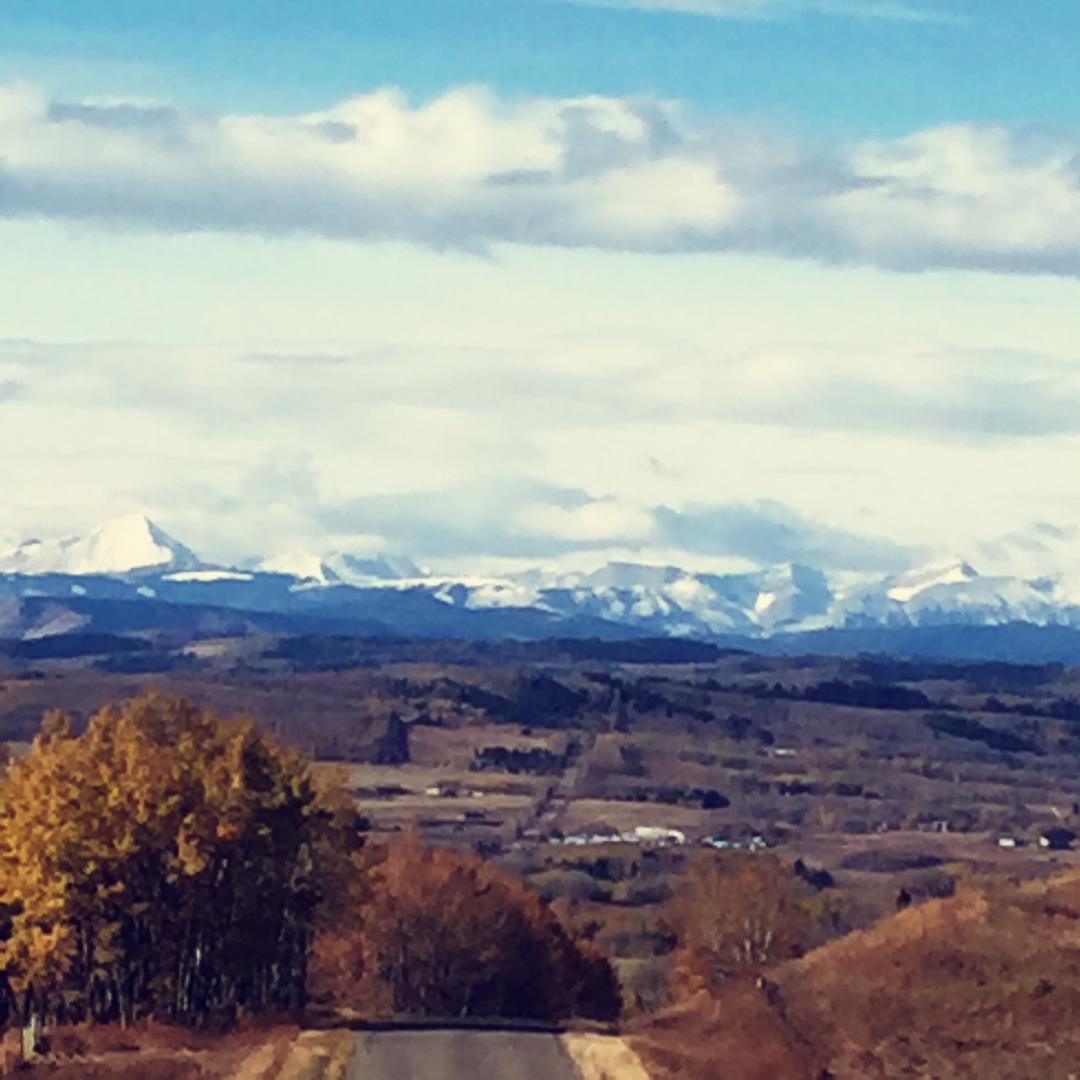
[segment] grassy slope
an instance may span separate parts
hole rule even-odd
[[[832,1077],[842,1080],[911,1077],[994,1080],[1064,1079],[1075,1074],[1080,1052],[1080,875],[1070,875],[1049,882],[1009,888],[992,895],[970,891],[947,901],[934,901],[890,917],[874,928],[831,943],[771,973],[765,990],[751,984],[732,986],[714,1002],[700,997],[665,1015],[642,1034],[637,1045],[659,1076],[741,1080]]]

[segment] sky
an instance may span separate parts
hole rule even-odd
[[[615,558],[716,570],[797,560],[832,570],[883,573],[963,557],[982,571],[1036,574],[1080,563],[1080,140],[1079,9],[1074,0],[327,0],[162,4],[148,0],[0,0],[0,539],[77,534],[114,515],[140,510],[210,560],[235,563],[296,548],[408,554],[436,571],[489,573],[541,563],[587,568]]]

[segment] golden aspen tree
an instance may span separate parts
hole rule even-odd
[[[59,715],[49,715],[27,758],[13,764],[0,788],[0,906],[10,920],[10,932],[0,944],[0,958],[23,1016],[128,1020],[147,1015],[186,1022],[231,1018],[245,1011],[294,1008],[303,1004],[309,946],[321,890],[321,865],[326,848],[352,842],[341,810],[320,800],[304,759],[260,733],[249,718],[222,718],[180,698],[153,693],[97,712],[77,738]]]

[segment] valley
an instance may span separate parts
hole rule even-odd
[[[988,881],[1040,878],[1080,864],[1080,852],[1042,846],[1053,830],[1080,834],[1080,671],[1061,665],[966,664],[867,657],[770,657],[669,642],[486,643],[256,636],[201,640],[185,669],[145,673],[104,671],[93,657],[16,658],[8,652],[0,681],[0,735],[18,756],[47,708],[63,707],[79,726],[97,706],[155,686],[225,713],[248,712],[264,729],[311,755],[322,778],[349,791],[373,840],[390,840],[417,828],[428,843],[482,854],[537,889],[572,927],[614,958],[630,1010],[652,1011],[667,1002],[671,940],[664,915],[690,854],[701,848],[767,850],[800,867],[829,914],[821,932],[829,936],[872,925],[905,897],[918,903]]]
[[[451,852],[528,886],[576,942],[610,963],[627,1031],[654,1076],[698,1075],[696,1059],[671,1070],[667,1024],[711,1031],[712,1016],[686,1012],[676,919],[688,879],[709,852],[718,867],[780,867],[808,920],[799,947],[825,957],[838,941],[860,941],[901,914],[1019,885],[1038,889],[1080,868],[1080,675],[1069,625],[995,622],[993,614],[930,607],[985,593],[986,585],[966,570],[896,585],[880,621],[806,630],[806,620],[764,627],[763,611],[798,610],[797,596],[761,602],[765,578],[726,581],[757,614],[753,635],[653,636],[672,625],[641,614],[667,590],[694,596],[679,571],[611,566],[583,589],[521,607],[477,604],[473,588],[407,577],[416,567],[389,559],[245,570],[207,566],[141,518],[87,543],[43,549],[60,571],[4,573],[0,586],[0,737],[11,760],[24,757],[46,711],[62,709],[80,734],[97,708],[159,690],[225,715],[249,714],[262,732],[308,756],[319,790],[345,792],[361,842],[372,850]],[[423,1039],[362,1038],[353,1064],[378,1074],[427,1051]],[[490,1051],[529,1070],[544,1056],[515,1055],[499,1040],[451,1040],[465,1063]],[[761,1005],[732,984],[719,998],[755,1018]],[[276,1034],[253,1052],[291,1060],[290,1035]],[[782,580],[822,596],[822,578],[788,568]],[[784,1043],[772,1009],[761,1038]],[[353,1044],[338,1030],[335,1061]],[[341,1025],[340,1005],[319,1022]],[[359,583],[344,578],[360,573],[385,576]],[[160,1052],[150,1035],[143,1056]]]

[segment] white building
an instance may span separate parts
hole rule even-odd
[[[668,844],[677,845],[682,845],[686,843],[686,835],[679,830],[655,826],[637,826],[633,831],[633,839],[639,843],[646,844],[664,845]]]

